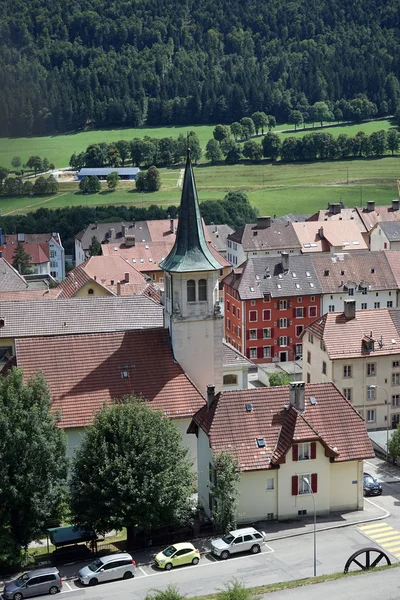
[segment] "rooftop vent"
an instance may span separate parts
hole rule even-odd
[[[317,399],[313,396],[311,396],[309,400],[310,401],[310,405],[314,406],[317,405]]]
[[[367,201],[367,212],[371,212],[375,210],[375,202],[373,201]]]
[[[394,200],[392,200],[392,210],[395,211],[399,211],[399,208],[400,200],[398,199]]]
[[[257,447],[260,448],[264,448],[266,447],[266,443],[264,438],[258,438],[256,439]]]
[[[329,269],[325,269],[324,272],[324,276],[329,276]]]
[[[265,229],[271,227],[271,217],[269,216],[265,216],[261,217],[258,217],[257,220],[257,225],[256,225],[258,229]]]
[[[245,407],[246,412],[252,412],[253,410],[253,404],[251,403],[247,403],[246,402]]]

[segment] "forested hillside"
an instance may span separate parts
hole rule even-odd
[[[400,98],[400,0],[76,0],[0,0],[0,135],[22,135],[79,129],[89,126],[127,126],[198,123],[231,122],[255,111],[264,111],[285,122],[290,110],[299,108],[306,116],[309,105],[321,100],[329,101],[331,110],[343,109],[338,100],[350,100],[363,93],[376,104],[378,115],[394,112]]]

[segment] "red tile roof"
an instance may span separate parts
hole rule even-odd
[[[161,411],[170,418],[180,418],[192,415],[204,405],[204,398],[173,357],[168,331],[162,328],[137,331],[81,335],[26,338],[16,340],[17,365],[22,368],[26,380],[39,370],[43,373],[50,387],[53,404],[53,409],[59,410],[62,418],[60,426],[64,428],[87,426],[91,424],[94,416],[104,404],[131,394],[135,394],[150,402],[151,406]],[[129,374],[126,379],[122,375],[125,370]]]
[[[393,210],[392,205],[378,205],[372,210],[368,210],[368,206],[363,208],[359,207],[355,207],[361,220],[365,226],[367,231],[370,231],[378,222],[385,221],[400,221],[400,210]]]
[[[23,247],[25,251],[30,257],[29,264],[35,265],[49,262],[49,243],[23,243]],[[13,257],[18,243],[12,243],[10,244],[3,245],[3,256],[9,263],[13,263]]]
[[[302,252],[329,252],[332,247],[339,248],[343,251],[364,250],[369,250],[367,246],[356,222],[354,221],[330,221],[322,223],[318,221],[309,221],[301,223],[293,223],[293,227],[300,243]],[[319,233],[322,228],[323,236],[321,237]]]
[[[343,312],[327,313],[306,327],[305,332],[309,331],[324,341],[329,358],[343,358],[368,357],[400,353],[400,327],[397,323],[400,309],[372,309],[356,311],[356,319],[346,319]],[[374,350],[368,351],[364,342],[370,339],[374,339]]]
[[[305,388],[306,408],[303,414],[298,413],[293,407],[285,408],[290,403],[289,386],[221,392],[216,398],[210,410],[204,405],[194,417],[190,429],[193,433],[193,423],[202,428],[209,437],[211,447],[214,452],[229,450],[239,461],[241,470],[247,471],[269,469],[276,467],[283,459],[292,444],[303,441],[320,441],[325,448],[325,453],[335,462],[358,460],[373,457],[374,453],[363,420],[357,412],[342,395],[333,383],[306,384]],[[256,438],[265,438],[266,448],[258,448]],[[252,407],[251,413],[246,410],[246,403],[251,403]],[[316,404],[312,405],[310,401],[311,396],[315,398]]]

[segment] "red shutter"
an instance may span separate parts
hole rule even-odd
[[[251,359],[250,358],[250,350],[248,347],[246,350],[246,354],[247,358]]]
[[[316,442],[312,442],[311,445],[311,459],[316,459]]]
[[[263,357],[263,349],[262,347],[258,347],[257,350],[257,357],[258,359],[262,359]]]
[[[249,329],[246,329],[246,339],[249,340],[250,338]]]
[[[311,488],[313,492],[313,493],[317,493],[317,478],[318,478],[316,473],[315,473],[311,475]]]
[[[274,329],[275,328],[271,327],[271,338],[275,337],[274,336]]]
[[[292,446],[292,460],[294,461],[298,461],[298,445],[296,444]]]
[[[296,308],[294,308],[293,311],[293,316],[295,319],[296,315]]]
[[[261,328],[257,329],[257,339],[263,339],[263,329],[259,329]]]
[[[298,477],[296,476],[292,476],[292,495],[298,496]]]

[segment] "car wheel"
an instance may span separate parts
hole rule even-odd
[[[228,559],[230,555],[230,553],[226,550],[221,553],[221,558],[224,560]]]
[[[166,563],[165,567],[166,568],[164,569],[168,571],[172,569],[172,563]]]
[[[49,594],[53,595],[58,593],[59,592],[59,588],[56,586],[52,586],[49,590]]]
[[[198,557],[194,557],[192,561],[193,566],[194,565],[197,565],[199,563],[199,559]]]
[[[98,584],[98,580],[97,578],[93,578],[89,580],[89,586],[94,586]]]
[[[260,546],[258,544],[254,544],[251,548],[251,553],[256,554],[260,552]]]
[[[134,577],[133,573],[129,571],[130,572],[125,572],[123,576],[123,579],[126,580]]]
[[[16,593],[15,595],[14,593],[13,600],[22,600],[23,598],[23,597],[22,593]]]

